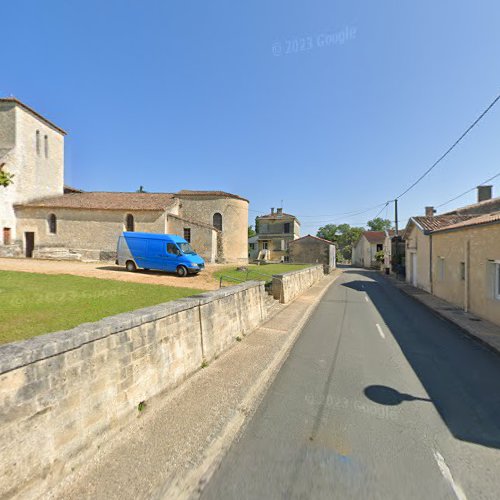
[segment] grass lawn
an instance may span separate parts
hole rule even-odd
[[[22,272],[0,271],[0,344],[26,339],[40,334],[72,328],[82,323],[96,321],[108,316],[157,304],[200,293],[202,290],[132,283],[67,275],[50,275]]]
[[[225,284],[231,283],[234,284],[238,282],[236,280],[256,280],[269,282],[272,281],[271,275],[294,271],[306,268],[312,266],[309,264],[276,264],[254,265],[232,266],[223,268],[213,273],[214,277],[218,280],[220,279],[221,275],[235,278],[234,281],[223,278]],[[249,270],[248,275],[246,271],[237,271],[238,267],[244,267]]]

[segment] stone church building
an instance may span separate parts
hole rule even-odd
[[[183,190],[176,193],[148,193],[84,192],[64,185],[64,141],[66,132],[15,98],[0,98],[0,169],[14,175],[13,183],[7,187],[0,187],[0,256],[15,256],[94,260],[114,260],[118,236],[124,231],[178,234],[186,239],[207,262],[248,262],[248,200],[236,195],[220,191],[195,191]]]

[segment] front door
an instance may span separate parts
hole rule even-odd
[[[412,285],[416,287],[417,287],[417,255],[416,253],[412,253]]]
[[[4,245],[10,245],[11,243],[11,229],[6,227],[4,227],[3,230],[3,241]]]
[[[28,258],[32,258],[35,244],[35,233],[33,232],[25,232],[25,256]]]

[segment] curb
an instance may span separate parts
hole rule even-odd
[[[383,275],[385,280],[390,283],[402,293],[406,296],[421,304],[434,314],[436,316],[452,324],[460,329],[467,337],[480,344],[486,348],[493,353],[500,356],[500,349],[497,348],[484,339],[476,335],[461,324],[455,321],[438,310],[430,306],[423,301],[418,298],[418,296],[411,294],[401,287],[397,286],[397,284],[393,283],[394,280]]]
[[[204,451],[205,457],[201,464],[174,485],[166,485],[158,490],[151,498],[156,500],[173,498],[191,500],[199,498],[204,488],[218,468],[227,452],[233,443],[241,434],[257,409],[260,403],[288,356],[306,323],[309,319],[330,287],[342,274],[341,272],[328,283],[324,287],[308,308],[298,324],[294,328],[275,358],[261,373],[255,382],[248,391],[243,400],[235,410],[235,415],[227,424],[221,435]],[[295,300],[300,299],[300,295],[288,305],[294,304]]]

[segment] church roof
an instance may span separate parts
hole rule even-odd
[[[96,210],[142,210],[161,211],[174,203],[174,194],[168,193],[141,193],[119,192],[83,192],[81,193],[70,193],[55,197],[45,198],[22,204],[15,205],[16,207],[47,208],[58,208]]]
[[[186,190],[182,190],[175,193],[175,197],[199,197],[203,198],[204,197],[219,197],[232,198],[241,200],[249,202],[249,200],[234,194],[222,191],[206,191]]]
[[[21,107],[25,110],[32,114],[39,119],[62,134],[67,135],[66,131],[65,131],[46,118],[24,103],[18,99],[14,97],[7,97],[5,98],[0,98],[0,103],[4,102],[8,103],[12,103],[17,105]]]

